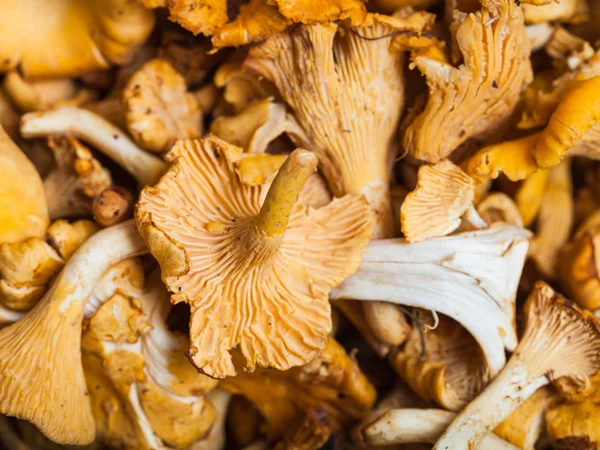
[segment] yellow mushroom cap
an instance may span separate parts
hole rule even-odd
[[[0,178],[2,182],[0,186],[0,243],[7,242],[16,242],[29,237],[43,237],[49,222],[47,207],[41,178],[33,165],[19,148],[15,145],[0,125]]]
[[[111,63],[124,64],[130,60],[137,49],[151,33],[155,22],[154,14],[135,2],[127,0],[93,0],[82,2],[75,0],[7,0],[2,3],[2,25],[0,25],[0,72],[11,70],[18,66],[26,77],[71,76],[94,70],[108,68]]]
[[[161,59],[153,59],[145,64],[131,76],[123,91],[123,99],[126,106],[126,117],[127,127],[134,140],[142,147],[153,152],[162,152],[170,149],[177,139],[182,139],[199,137],[202,131],[202,120],[201,113],[197,100],[193,94],[186,92],[187,87],[183,76],[176,72],[170,63]]]
[[[409,242],[417,242],[429,238],[447,235],[458,228],[461,223],[461,217],[473,203],[475,189],[473,180],[458,167],[448,160],[444,160],[432,166],[423,166],[419,169],[416,189],[408,194],[403,203],[400,210],[402,230]]]
[[[539,167],[546,168],[558,164],[562,159],[564,154],[580,140],[584,134],[593,128],[600,120],[600,76],[572,82],[550,119],[548,126],[541,132],[533,151],[533,155]]]
[[[184,301],[190,304],[192,313],[190,328],[190,360],[207,375],[220,378],[237,374],[230,351],[237,346],[246,360],[247,370],[254,370],[255,365],[284,369],[310,361],[322,351],[331,328],[330,308],[328,298],[329,291],[358,268],[360,256],[370,237],[371,216],[362,196],[344,196],[317,210],[295,202],[306,179],[315,170],[316,158],[312,153],[297,149],[284,164],[271,185],[247,186],[240,182],[232,163],[224,156],[231,146],[212,135],[200,140],[180,141],[167,156],[174,164],[156,186],[145,188],[136,209],[137,225],[151,252],[161,264],[163,280],[173,294],[172,301]]]

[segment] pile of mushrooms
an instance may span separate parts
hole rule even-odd
[[[8,0],[0,2],[0,448],[11,450],[53,450],[63,448],[161,450],[375,450],[552,450],[598,449],[600,445],[600,0],[244,0],[135,0],[77,1]]]

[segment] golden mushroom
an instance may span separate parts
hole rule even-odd
[[[348,195],[316,210],[296,202],[307,178],[316,170],[317,157],[306,150],[295,150],[283,165],[271,185],[247,186],[240,182],[226,153],[236,149],[213,135],[200,140],[179,142],[167,156],[173,165],[157,185],[143,189],[135,214],[139,229],[153,255],[161,264],[163,281],[173,293],[172,300],[188,302],[191,308],[189,359],[198,369],[212,377],[223,378],[237,374],[242,367],[234,367],[233,354],[241,351],[247,371],[253,371],[256,365],[284,370],[310,361],[323,351],[331,326],[329,291],[357,269],[362,251],[370,238],[372,222],[367,206],[361,196]]]

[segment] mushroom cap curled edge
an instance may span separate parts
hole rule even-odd
[[[233,165],[225,155],[233,147],[212,135],[200,140],[180,141],[167,156],[173,165],[156,186],[143,189],[135,214],[138,227],[151,252],[161,265],[163,280],[173,294],[172,301],[190,303],[191,310],[189,359],[204,374],[217,378],[235,375],[239,368],[234,367],[231,350],[237,347],[245,359],[246,370],[253,371],[256,365],[283,370],[310,361],[324,349],[331,326],[329,291],[358,268],[362,252],[371,236],[372,217],[364,199],[357,195],[348,195],[316,210],[297,201],[302,186],[316,168],[317,160],[313,153],[297,149],[283,165],[271,185],[248,186],[241,183]]]

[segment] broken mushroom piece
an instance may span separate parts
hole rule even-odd
[[[483,351],[471,334],[457,322],[444,316],[440,316],[437,325],[434,329],[425,324],[433,322],[431,316],[419,312],[419,323],[431,328],[426,330],[413,329],[404,348],[389,358],[392,365],[406,383],[423,399],[434,402],[445,409],[458,411],[477,395],[486,386],[490,379],[489,369]]]
[[[80,339],[84,304],[101,275],[113,264],[124,258],[146,252],[146,246],[136,231],[134,222],[130,221],[102,231],[89,238],[69,260],[51,288],[31,312],[16,323],[0,330],[0,413],[31,421],[48,437],[58,443],[73,444],[89,444],[94,439],[94,424],[81,365]]]
[[[454,319],[470,332],[482,348],[492,376],[502,368],[505,362],[504,346],[510,350],[515,349],[517,341],[514,325],[516,290],[527,251],[530,232],[520,227],[508,226],[498,226],[492,228],[439,238],[434,238],[411,245],[402,239],[372,241],[364,252],[359,270],[334,289],[329,297],[333,300],[347,298],[372,301],[384,301],[436,311]]]
[[[523,227],[523,219],[517,206],[511,198],[502,192],[494,192],[485,196],[477,205],[477,213],[481,219],[485,221],[488,225],[504,223],[502,224],[513,225]]]
[[[546,415],[548,433],[553,439],[559,443],[564,440],[571,441],[572,446],[557,447],[567,449],[579,448],[588,449],[595,449],[600,441],[600,416],[599,405],[597,402],[586,401],[579,403],[566,403],[558,404],[550,408]],[[578,440],[580,444],[588,444],[586,445],[576,446]]]
[[[127,128],[136,143],[142,147],[152,152],[163,152],[169,150],[178,139],[194,138],[202,135],[202,114],[195,96],[187,91],[185,80],[166,60],[154,59],[145,64],[131,76],[123,91],[123,100],[126,110]]]
[[[50,243],[58,252],[65,261],[69,259],[72,255],[85,241],[99,230],[99,227],[93,222],[89,220],[81,220],[71,223],[65,220],[57,220],[51,224],[47,231],[47,236]]]
[[[44,179],[44,188],[50,219],[66,217],[89,215],[92,211],[93,200],[106,188],[111,185],[111,173],[101,165],[99,161],[94,158],[89,148],[81,144],[77,139],[70,137],[63,138],[49,138],[48,144],[54,155],[56,166]]]
[[[372,219],[362,196],[348,195],[316,210],[295,202],[307,178],[316,170],[317,156],[305,150],[295,150],[280,169],[271,186],[246,186],[240,182],[225,153],[236,149],[214,136],[209,136],[201,140],[180,141],[167,156],[173,165],[156,186],[143,189],[135,214],[138,227],[150,250],[161,266],[163,280],[172,293],[172,301],[189,303],[191,308],[189,359],[198,369],[212,377],[219,378],[236,375],[242,367],[234,367],[231,350],[237,347],[245,359],[245,369],[252,372],[256,365],[284,370],[313,360],[324,348],[331,325],[329,291],[357,269],[362,251],[370,238]]]
[[[432,166],[428,165],[419,168],[416,189],[409,193],[403,202],[400,210],[402,230],[408,242],[417,242],[433,237],[444,236],[456,230],[461,224],[461,218],[473,205],[475,188],[473,180],[458,167],[448,160],[444,160]]]
[[[521,9],[513,0],[484,0],[480,10],[471,14],[457,14],[451,26],[453,37],[453,50],[460,53],[465,61],[457,68],[440,60],[423,56],[415,57],[413,63],[426,77],[429,88],[429,96],[424,111],[417,116],[407,129],[404,138],[404,148],[415,158],[433,163],[445,158],[461,144],[470,138],[482,136],[494,131],[511,115],[525,86],[532,81],[529,43]]]
[[[10,138],[0,124],[0,177],[3,181],[0,185],[0,243],[14,243],[30,237],[43,237],[49,223],[49,219],[42,181],[35,167],[21,150]]]
[[[434,446],[434,450],[464,449],[469,445],[475,447],[501,422],[509,416],[528,398],[541,387],[562,377],[588,377],[600,370],[600,325],[595,317],[589,312],[581,309],[554,291],[543,282],[537,282],[525,305],[526,326],[523,336],[518,346],[507,364],[487,388],[461,411]]]
[[[126,219],[132,208],[131,207],[133,199],[131,193],[125,189],[118,186],[113,186],[103,190],[98,196],[94,198],[92,209],[94,220],[100,225],[104,227],[114,225]]]
[[[396,444],[427,443],[432,444],[440,437],[456,416],[456,413],[439,409],[407,409],[392,409],[364,426],[360,432],[363,442],[370,446],[385,446]],[[485,437],[478,448],[480,450],[516,450],[517,448],[492,433]]]
[[[282,97],[290,107],[294,116],[305,135],[305,139],[291,135],[297,145],[312,149],[319,157],[321,170],[335,196],[347,194],[364,194],[375,214],[374,238],[393,236],[394,229],[389,188],[391,166],[396,150],[393,139],[404,102],[404,78],[402,68],[405,52],[394,52],[391,48],[390,34],[403,31],[417,33],[422,29],[414,29],[410,18],[401,19],[369,13],[366,22],[343,33],[341,28],[334,24],[303,25],[271,37],[263,43],[251,48],[243,65],[244,69],[264,77],[274,83]],[[420,11],[426,22],[434,17]]]
[[[58,109],[40,112],[29,113],[22,116],[21,121],[21,134],[26,138],[69,135],[87,142],[113,160],[134,177],[142,187],[156,182],[167,169],[167,164],[161,159],[146,152],[135,145],[123,131],[93,112],[74,107],[63,107]]]
[[[33,0],[10,0],[3,4],[2,19],[7,26],[2,28],[2,37],[3,45],[0,51],[0,72],[5,72],[19,67],[26,78],[42,77],[73,76],[90,71],[109,68],[113,64],[126,64],[133,56],[141,44],[148,38],[155,24],[154,14],[144,8],[136,2],[125,0],[110,0],[99,2],[87,2],[83,4],[75,0],[59,0],[50,4]],[[26,24],[28,26],[8,26],[9,25]]]

